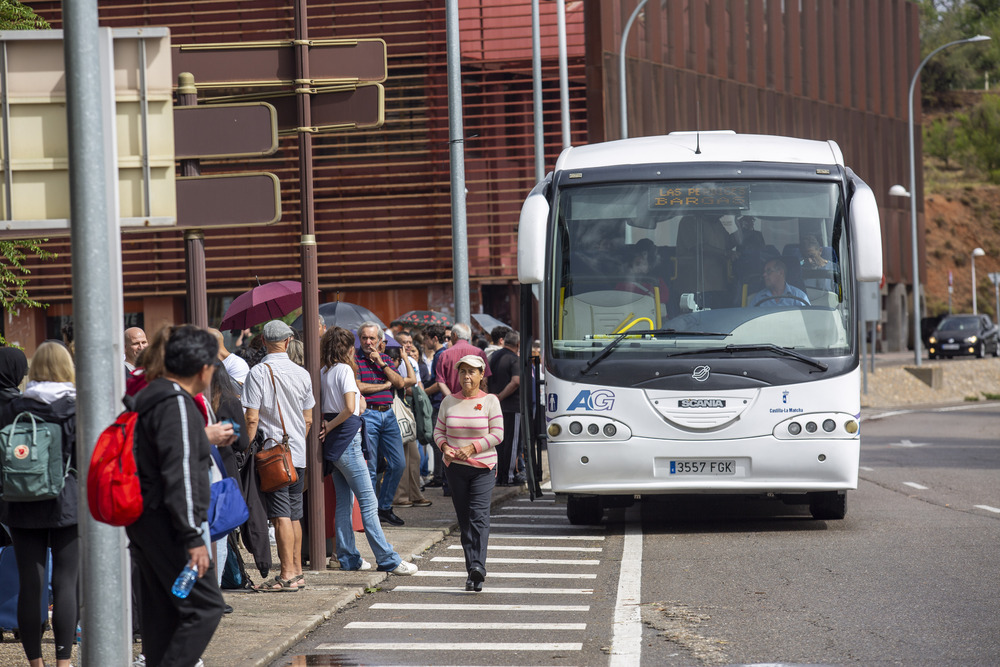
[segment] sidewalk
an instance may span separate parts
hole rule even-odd
[[[871,412],[936,405],[960,404],[971,401],[994,400],[1000,393],[1000,359],[994,358],[979,359],[968,357],[952,359],[928,360],[925,356],[921,362],[921,369],[940,369],[942,382],[933,389],[906,369],[916,366],[913,352],[878,353],[875,357],[875,371],[871,373],[870,358],[867,370],[867,392],[864,391],[864,374],[862,378],[861,406],[863,416],[870,416]]]

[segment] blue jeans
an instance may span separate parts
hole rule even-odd
[[[370,458],[368,462],[371,484],[377,496],[379,510],[391,510],[394,497],[406,466],[404,450],[398,423],[393,412],[389,410],[382,412],[370,408],[362,414],[368,434]],[[380,483],[377,481],[376,470],[380,458],[385,458],[387,462]]]
[[[357,496],[366,536],[375,557],[379,571],[392,571],[402,560],[385,538],[377,512],[377,505],[368,470],[361,452],[361,436],[360,431],[335,464],[332,479],[336,494],[335,529],[337,550],[336,555],[342,569],[353,570],[360,568],[362,559],[356,547],[352,521],[353,495]]]

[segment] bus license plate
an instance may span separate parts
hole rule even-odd
[[[671,475],[736,475],[736,460],[672,460],[669,467]]]

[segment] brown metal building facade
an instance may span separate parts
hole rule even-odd
[[[632,29],[628,46],[629,134],[636,136],[699,128],[782,134],[838,141],[849,164],[871,184],[882,204],[890,321],[894,296],[905,314],[910,242],[907,201],[889,201],[889,186],[907,181],[907,86],[919,57],[918,6],[909,0],[652,0]],[[321,302],[339,298],[368,306],[387,321],[412,307],[450,310],[452,276],[444,6],[440,0],[348,0],[309,3],[309,31],[312,38],[382,37],[388,44],[385,126],[378,130],[316,136],[313,151]],[[461,0],[461,15],[472,310],[515,319],[516,227],[521,202],[534,181],[529,0]],[[226,300],[260,281],[300,278],[298,156],[294,137],[288,137],[273,157],[235,162],[202,162],[202,172],[271,171],[281,178],[283,218],[271,227],[205,231],[210,320],[218,321]],[[618,55],[621,32],[637,0],[566,0],[572,140],[574,144],[618,138]],[[99,3],[102,26],[168,26],[175,44],[290,39],[295,36],[292,3],[273,0],[246,2],[215,0],[118,0]],[[123,240],[126,314],[147,326],[184,319],[185,261],[182,233],[128,234]],[[51,307],[7,323],[7,335],[31,350],[71,312],[69,243],[52,242],[59,260],[32,266],[31,293]],[[561,147],[555,2],[542,0],[546,164],[551,167]],[[31,6],[60,28],[60,2],[45,0]]]

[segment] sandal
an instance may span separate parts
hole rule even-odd
[[[294,585],[294,587],[298,589],[302,589],[306,588],[306,583],[304,580],[304,574],[299,574],[289,580],[290,584]]]
[[[280,574],[275,576],[261,583],[256,590],[260,592],[295,592],[299,590],[299,587],[292,585],[292,580],[284,580],[280,578]]]

